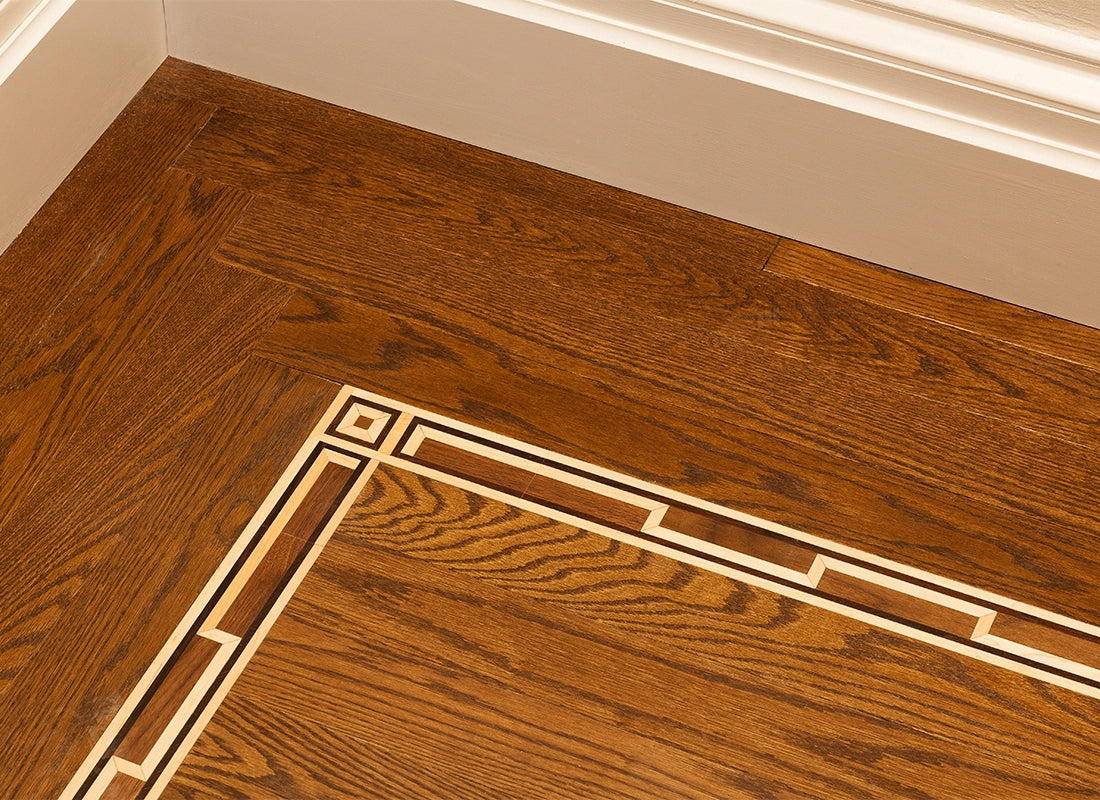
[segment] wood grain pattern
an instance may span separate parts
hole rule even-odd
[[[1100,333],[1087,327],[962,290],[795,241],[783,239],[767,264],[767,271],[802,281],[879,305],[931,320],[1096,370],[1100,368]]]
[[[620,302],[678,315],[692,308],[715,306],[734,290],[738,277],[760,269],[777,240],[770,235],[710,219],[710,228],[731,232],[718,248],[693,232],[705,225],[656,227],[662,218],[611,222],[607,213],[580,215],[570,203],[501,185],[499,177],[488,184],[453,167],[461,155],[452,154],[450,169],[397,156],[364,133],[362,120],[355,132],[308,134],[247,116],[218,112],[177,162],[182,168],[332,217],[369,220],[370,249],[385,245],[405,262],[434,261],[484,277],[495,272],[538,277],[579,290],[604,293],[613,287]]]
[[[215,107],[200,101],[142,89],[0,257],[0,296],[10,293],[20,299],[5,310],[3,331],[0,335],[0,376],[6,371],[68,289],[99,261],[123,224],[146,195],[154,190],[164,168],[170,165],[207,120]],[[131,157],[118,159],[120,151]]]
[[[534,203],[556,217],[557,210],[645,234],[658,230],[678,241],[686,241],[697,252],[722,254],[726,267],[762,265],[778,238],[733,222],[704,215],[664,202],[325,103],[169,58],[151,79],[148,86],[161,91],[184,93],[187,97],[264,120],[289,131],[311,131],[316,142],[335,143],[339,159],[357,159],[367,152],[371,159],[382,157],[413,181],[426,177],[426,186],[417,186],[414,196],[406,198],[388,191],[382,199],[391,205],[459,187],[460,207],[469,207],[471,198],[462,193],[497,192],[493,204],[509,199],[517,203]],[[295,148],[312,146],[295,135],[284,150],[279,146],[271,154],[284,173],[307,173],[310,167],[303,159],[318,148],[301,152]],[[353,193],[371,184],[361,176],[362,188],[353,180],[332,188]],[[220,161],[227,174],[249,174],[230,158]],[[195,149],[185,162],[194,168],[207,158]],[[331,175],[331,168],[323,166],[320,171]],[[264,181],[261,176],[250,176],[248,180]],[[264,125],[240,119],[244,124]]]
[[[349,133],[327,139],[248,116],[217,112],[179,161],[187,168],[332,219],[370,220],[369,226],[335,226],[318,218],[311,224],[337,236],[330,249],[349,252],[361,264],[376,258],[412,272],[434,271],[437,283],[536,277],[581,295],[605,298],[615,306],[686,322],[740,342],[759,346],[864,380],[888,380],[902,390],[1091,446],[1100,416],[1100,373],[872,304],[868,304],[776,275],[753,273],[756,255],[746,264],[728,263],[733,249],[709,250],[681,237],[676,229],[608,227],[601,217],[575,215],[571,208],[517,202],[508,188],[495,183],[487,190],[469,181],[451,181],[414,163],[391,159],[386,150]],[[286,233],[283,215],[267,209],[268,227],[256,219],[240,236],[262,247],[278,231]],[[346,290],[359,297],[372,289],[352,279]],[[645,326],[636,314],[623,314],[627,327]],[[322,248],[322,236],[304,234]]]
[[[80,276],[22,351],[0,383],[0,438],[6,445],[0,453],[0,522],[36,484],[54,454],[60,452],[80,428],[90,406],[100,399],[102,389],[128,370],[130,358],[193,279],[197,268],[239,217],[249,199],[241,191],[169,170],[152,186],[148,198],[136,208],[100,259]]]
[[[516,356],[570,369],[600,381],[633,384],[638,393],[724,420],[951,491],[1093,531],[1099,516],[1091,477],[1100,471],[1100,453],[1040,435],[1005,422],[904,392],[888,383],[865,381],[679,322],[635,314],[605,301],[530,279],[519,281],[504,273],[487,280],[465,272],[461,264],[438,267],[430,259],[411,270],[404,266],[412,255],[397,256],[382,242],[368,252],[359,233],[346,232],[352,225],[312,218],[288,206],[273,206],[257,199],[218,253],[232,263],[300,284],[340,293],[353,285],[362,299],[391,313],[435,317],[443,327],[469,330],[483,340],[506,344]]]
[[[756,587],[852,617],[902,635],[1100,698],[1100,684],[1094,671],[1047,650],[1040,652],[989,633],[994,618],[1001,612],[1022,625],[1076,633],[1080,644],[1100,648],[1100,628],[1053,614],[1047,610],[1019,605],[996,593],[991,594],[892,562],[759,519],[737,515],[690,497],[536,447],[363,390],[348,387],[328,415],[334,419],[360,399],[410,422],[397,450],[383,449],[376,454],[381,462],[563,522],[706,569]],[[542,477],[553,491],[545,498],[524,489],[498,490],[500,465],[533,475],[532,486]],[[419,455],[426,445],[439,445],[444,468]],[[455,475],[444,466],[454,458],[462,475]],[[371,448],[362,448],[363,457],[376,458]],[[505,473],[518,486],[519,475]]]
[[[362,385],[526,441],[891,558],[1090,621],[1100,620],[1100,595],[1094,581],[1097,540],[1089,525],[1074,524],[1060,508],[1036,508],[1075,491],[1083,500],[1092,493],[1088,456],[1052,468],[1061,476],[1037,474],[1039,462],[1031,462],[1027,479],[997,489],[1008,507],[1001,509],[974,485],[976,500],[956,494],[956,483],[975,480],[996,456],[972,454],[977,461],[963,463],[964,442],[950,441],[956,448],[944,462],[934,462],[950,443],[938,441],[932,452],[916,450],[902,410],[888,423],[907,443],[905,457],[893,452],[884,440],[856,445],[857,413],[847,423],[853,437],[851,448],[812,448],[830,433],[818,429],[809,442],[789,441],[766,417],[779,411],[770,401],[734,385],[738,403],[724,406],[713,392],[687,380],[664,381],[655,389],[664,367],[644,379],[634,377],[625,363],[599,370],[593,356],[543,349],[530,332],[496,325],[475,315],[386,312],[342,299],[296,295],[261,346],[261,353],[282,363]],[[1004,485],[1014,457],[1000,452],[1002,473],[987,478]],[[757,403],[760,416],[746,417],[742,403]],[[912,458],[913,469],[897,469],[897,458]],[[924,480],[931,471],[943,476],[943,481]],[[804,421],[806,410],[791,410]],[[837,385],[838,404],[845,387]]]
[[[797,543],[756,526],[693,509],[672,505],[664,515],[660,526],[698,539],[749,555],[767,562],[802,573],[808,573],[817,556],[817,551],[805,545]]]
[[[0,731],[0,798],[55,797],[226,552],[336,389],[324,377],[358,384],[495,431],[1098,624],[1100,341],[1083,329],[784,243],[764,270],[778,237],[170,59],[0,260]],[[488,797],[1083,798],[1097,794],[1098,702],[401,472],[382,471],[171,790],[184,797]],[[1094,642],[1005,614],[987,634],[1095,666]],[[692,535],[740,544],[781,565],[803,564],[810,553],[681,513]],[[608,514],[551,482],[534,495]],[[111,791],[132,797],[133,782],[119,777]]]
[[[1001,612],[993,621],[988,634],[1051,653],[1056,656],[1100,670],[1100,644],[1096,640],[1066,629],[1016,615]]]
[[[716,329],[721,335],[766,347],[784,355],[867,382],[880,383],[901,392],[960,409],[1095,449],[1095,431],[1100,418],[1100,372],[1095,370],[955,328],[767,272],[744,286],[744,295]]]
[[[143,341],[123,346],[118,359],[124,363],[113,379],[89,380],[95,386],[75,385],[82,392],[95,391],[89,405],[72,411],[77,430],[62,431],[71,446],[49,452],[51,468],[42,470],[33,487],[21,485],[22,502],[11,509],[2,533],[0,569],[0,633],[7,645],[3,650],[1,695],[89,577],[89,571],[131,524],[139,524],[137,497],[153,498],[158,477],[167,469],[168,455],[186,445],[196,419],[208,410],[245,358],[245,354],[286,300],[285,289],[212,262],[200,268],[174,304],[162,310]],[[49,409],[31,406],[25,412],[49,413]],[[244,323],[235,316],[242,313],[250,316]]]
[[[716,798],[697,788],[706,778],[692,777],[692,772],[710,772],[714,768],[666,746],[547,704],[524,698],[496,707],[463,703],[463,696],[445,697],[427,687],[418,691],[439,703],[415,702],[405,711],[388,704],[357,737],[312,721],[309,717],[272,704],[267,697],[238,689],[228,698],[162,797],[207,800],[230,798],[378,798],[382,800],[435,797],[474,800],[485,798],[609,798],[620,800],[651,798]],[[439,712],[454,702],[458,707],[449,718],[439,719]],[[678,769],[685,777],[669,774]]]
[[[143,707],[134,725],[130,727],[114,755],[141,766],[150,753],[183,701],[195,686],[222,646],[209,638],[197,637],[191,638],[163,676],[159,686],[150,699]]]
[[[1042,688],[1028,680],[686,567],[402,472],[380,469],[238,684],[249,699],[317,723],[337,736],[391,741],[400,752],[403,736],[384,733],[401,724],[477,732],[489,708],[529,719],[548,704],[678,750],[710,769],[669,768],[671,775],[707,780],[703,787],[714,796],[952,798],[965,785],[968,797],[1073,797],[1095,785],[1096,701]]]
[[[51,731],[49,736],[4,737],[0,742],[0,797],[56,797],[274,482],[336,390],[332,384],[243,356],[241,343],[270,321],[272,299],[252,278],[234,287],[230,274],[214,270],[211,293],[201,298],[202,315],[188,307],[173,323],[186,325],[187,335],[176,329],[171,354],[192,366],[181,373],[174,362],[150,360],[146,373],[129,376],[151,392],[141,396],[156,405],[136,405],[129,385],[88,420],[86,447],[68,449],[33,506],[19,516],[20,526],[5,531],[0,598],[4,642],[8,642],[8,625],[24,630],[21,662],[8,673],[0,713],[0,729],[11,731]],[[235,321],[250,320],[251,334],[242,329],[219,350],[212,348],[207,325],[225,335],[232,325],[216,312],[215,296]],[[162,369],[165,386],[150,379]],[[79,497],[80,503],[63,503],[64,497]]]

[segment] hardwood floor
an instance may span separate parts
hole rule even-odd
[[[1086,798],[1100,796],[1100,333],[666,204],[169,59],[0,260],[0,731],[0,799],[298,797]],[[345,383],[382,396],[349,395]]]

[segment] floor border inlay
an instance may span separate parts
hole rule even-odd
[[[106,797],[151,800],[160,794],[379,464],[391,465],[600,534],[977,659],[1100,699],[1100,631],[1099,627],[611,471],[345,385],[58,799],[97,800]]]

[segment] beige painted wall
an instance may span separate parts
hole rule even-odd
[[[0,86],[0,251],[3,251],[167,55],[161,0],[78,0]]]

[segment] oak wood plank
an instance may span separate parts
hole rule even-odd
[[[1034,353],[768,273],[749,279],[761,253],[741,258],[735,240],[718,247],[704,247],[681,227],[666,231],[659,218],[639,217],[631,228],[605,224],[605,215],[582,214],[538,197],[518,198],[508,186],[497,183],[485,188],[435,164],[430,171],[413,159],[402,161],[371,140],[369,120],[346,121],[347,132],[320,135],[249,116],[218,111],[179,159],[184,167],[326,217],[369,221],[370,234],[354,230],[330,249],[351,252],[363,264],[382,246],[393,263],[418,270],[459,259],[471,269],[461,275],[440,273],[438,280],[492,280],[485,272],[535,275],[579,293],[601,295],[612,303],[677,319],[688,318],[735,338],[866,379],[889,381],[900,390],[949,402],[1091,446],[1100,416],[1100,374]],[[340,235],[345,227],[314,219],[315,226]],[[253,232],[254,241],[268,241],[272,232],[259,228]],[[271,225],[283,229],[285,215],[272,211]],[[717,223],[700,214],[695,227],[705,229]],[[348,292],[370,290],[352,279]]]
[[[967,439],[945,425],[937,450],[957,448],[944,460],[915,446],[911,409],[927,419],[927,409],[893,408],[897,416],[887,421],[910,454],[912,467],[898,469],[897,458],[880,442],[868,441],[868,430],[882,431],[851,412],[849,447],[826,446],[837,434],[830,428],[809,425],[816,405],[829,399],[821,387],[791,390],[796,402],[748,393],[742,385],[754,381],[750,370],[724,366],[704,384],[662,367],[639,371],[639,356],[600,363],[607,351],[588,344],[575,350],[545,347],[521,320],[487,320],[478,314],[385,311],[338,297],[295,295],[260,347],[261,353],[280,362],[380,392],[560,452],[947,576],[1094,622],[1100,620],[1100,590],[1095,583],[1099,546],[1092,522],[1082,524],[1064,514],[1065,486],[1081,495],[1080,511],[1089,513],[1093,468],[1087,451],[1065,457],[1050,475],[1034,474],[1044,462],[1030,457],[1013,467],[1010,435],[966,452]],[[790,436],[771,419],[785,406],[810,435]],[[840,412],[858,401],[844,384],[830,387]],[[984,470],[997,485],[995,494],[973,485]],[[708,383],[722,379],[729,403]],[[788,386],[801,377],[792,365]],[[969,498],[960,492],[969,483],[974,490]]]
[[[215,109],[211,104],[145,88],[138,93],[0,257],[0,294],[19,298],[4,311],[4,324],[0,334],[0,376],[13,365],[16,354],[25,346],[70,286],[98,263],[119,232],[121,226],[157,184],[164,169],[170,165]]]
[[[222,558],[335,392],[331,383],[248,357],[248,349],[286,300],[285,289],[211,262],[152,331],[124,374],[119,374],[84,418],[80,434],[54,460],[50,471],[0,531],[0,651],[5,653],[0,711],[0,729],[19,734],[0,738],[0,797],[54,796],[63,786]]]
[[[612,223],[634,231],[658,230],[675,239],[686,237],[703,252],[726,251],[729,266],[757,264],[768,256],[778,237],[738,224],[460,142],[181,61],[169,57],[150,79],[149,86],[260,119],[246,124],[273,131],[275,137],[289,133],[286,156],[280,146],[267,153],[283,173],[306,173],[316,167],[298,158],[295,148],[303,144],[295,131],[310,131],[317,142],[337,142],[339,153],[368,154],[369,160],[384,158],[410,175],[426,175],[444,187],[467,187],[469,192],[494,191],[517,202],[534,202],[546,208],[593,220],[597,224]],[[359,191],[359,177],[337,181],[328,191],[336,194]],[[249,146],[263,149],[272,137],[256,137]],[[220,163],[244,178],[239,166],[229,159]],[[186,162],[197,169],[204,158],[196,154]],[[320,167],[318,174],[331,174],[329,167]],[[395,203],[403,197],[390,195]],[[246,180],[263,180],[254,175]]]
[[[1042,686],[1015,674],[748,587],[485,500],[410,474],[384,468],[368,486],[353,517],[340,528],[241,679],[240,692],[350,736],[379,738],[378,718],[411,717],[422,727],[445,726],[470,731],[466,708],[521,710],[531,697],[679,750],[724,769],[707,789],[720,796],[850,798],[954,798],[962,785],[970,797],[1074,796],[1099,779],[1094,762],[1098,701]],[[589,603],[587,615],[571,611],[573,592]],[[695,657],[694,639],[711,640],[707,657]],[[617,624],[598,619],[599,611],[609,612]]]
[[[774,236],[698,215],[694,225],[672,224],[659,212],[619,219],[607,208],[578,210],[551,191],[540,193],[502,183],[496,170],[492,182],[462,173],[462,152],[453,152],[445,163],[395,155],[396,146],[383,146],[371,138],[372,121],[364,116],[356,127],[337,136],[332,130],[306,132],[219,110],[179,160],[179,167],[325,216],[364,221],[372,240],[410,248],[403,259],[411,268],[421,247],[445,260],[460,259],[469,270],[484,277],[502,271],[533,275],[594,292],[614,287],[625,303],[642,303],[677,315],[687,308],[719,306],[741,276],[761,269],[776,240]],[[415,140],[417,135],[409,130],[404,138]],[[727,229],[724,239],[715,233]]]
[[[219,256],[239,266],[307,288],[365,299],[382,306],[479,308],[494,320],[523,313],[545,336],[559,335],[562,349],[586,338],[625,353],[645,347],[663,358],[666,370],[680,367],[673,357],[698,346],[759,371],[758,362],[771,361],[762,391],[774,395],[785,377],[784,358],[802,362],[817,381],[845,382],[907,394],[952,409],[955,418],[990,418],[1095,449],[1100,415],[1100,373],[777,276],[706,268],[703,255],[672,240],[671,252],[644,253],[644,268],[630,268],[631,246],[640,236],[613,241],[602,231],[596,240],[616,254],[610,265],[590,263],[574,249],[526,242],[512,254],[499,250],[492,238],[446,224],[446,236],[423,235],[403,218],[388,224],[385,208],[347,215],[315,213],[306,207],[260,197],[219,249]],[[447,212],[420,208],[415,215],[430,218]]]
[[[1091,328],[916,276],[788,239],[782,239],[768,263],[765,270],[872,303],[945,324],[1096,370],[1100,368],[1100,331]]]
[[[725,319],[715,322],[718,334],[745,343],[752,343],[831,372],[945,405],[1097,450],[1096,430],[1100,420],[1100,371],[986,337],[766,272],[743,286],[743,297],[728,307]]]
[[[548,704],[528,701],[529,709],[468,707],[457,698],[451,719],[421,718],[392,709],[361,736],[352,736],[283,709],[248,691],[232,691],[161,797],[193,800],[221,798],[377,798],[389,800],[435,797],[474,800],[485,798],[614,798],[624,800],[651,798],[705,798],[717,800],[718,795],[697,788],[706,781],[689,772],[714,769],[670,748]],[[676,768],[688,774],[684,777],[669,775]]]
[[[196,270],[237,220],[250,198],[239,190],[169,169],[154,184],[95,264],[78,277],[0,381],[0,499],[1,523],[49,468],[50,461],[78,434],[90,408],[117,374],[124,373],[134,354],[193,278]]]
[[[906,393],[890,382],[813,363],[703,325],[646,314],[616,302],[614,288],[602,294],[572,292],[558,284],[503,271],[487,277],[461,260],[375,234],[353,223],[310,216],[306,212],[258,198],[217,253],[231,263],[317,291],[348,294],[392,313],[434,317],[444,326],[476,326],[480,339],[504,343],[510,351],[606,380],[635,379],[664,394],[666,402],[679,404],[855,461],[880,467],[1011,509],[1023,508],[1093,530],[1100,519],[1094,476],[1100,473],[1100,453],[1080,445],[1054,439],[948,402]],[[1092,436],[1097,425],[1089,395],[1074,389],[1053,400],[1049,420],[1069,422]],[[1043,416],[1041,404],[1033,406],[1029,419]],[[1065,411],[1080,406],[1080,414]]]

